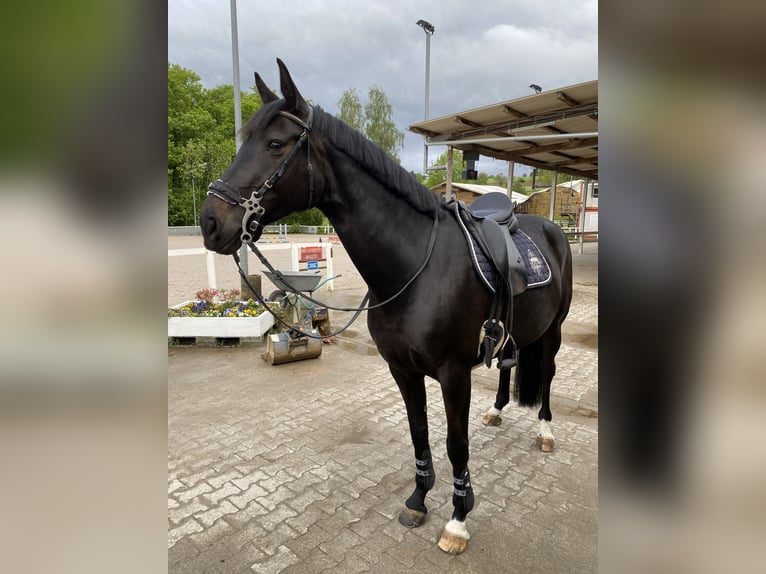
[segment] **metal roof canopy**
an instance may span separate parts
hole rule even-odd
[[[582,178],[598,179],[598,79],[589,82],[573,85],[413,124],[407,129],[426,137],[426,145],[449,145],[464,151],[474,151],[486,156],[568,174]]]

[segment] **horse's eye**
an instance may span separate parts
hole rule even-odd
[[[279,140],[271,140],[268,145],[269,149],[273,151],[279,150],[283,148],[286,144],[283,141]]]

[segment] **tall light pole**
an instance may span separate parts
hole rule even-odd
[[[233,76],[234,105],[235,135],[235,141],[236,151],[238,151],[241,145],[241,136],[240,132],[241,126],[241,107],[240,84],[240,76],[238,50],[238,34],[237,15],[236,0],[230,0],[231,20],[232,48]]]
[[[241,136],[241,110],[240,77],[238,47],[238,33],[236,0],[230,0],[232,52],[233,72],[234,109],[235,131],[235,150],[238,151],[242,143]],[[240,249],[240,257],[242,264],[243,272],[248,273],[248,258],[247,247],[244,243]]]
[[[422,28],[426,36],[426,49],[425,72],[425,96],[424,119],[429,119],[429,93],[430,71],[430,38],[433,34],[435,30],[434,26],[427,21],[420,19],[415,23]],[[424,159],[423,170],[424,176],[427,172],[428,162],[428,147],[425,142],[425,135],[424,138]]]

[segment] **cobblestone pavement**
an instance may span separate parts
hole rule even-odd
[[[445,452],[446,424],[438,382],[427,381],[430,434],[437,482],[427,499],[429,518],[419,529],[405,529],[395,517],[414,485],[414,464],[404,405],[384,362],[364,345],[326,345],[320,358],[271,367],[260,358],[263,346],[243,346],[239,348],[168,347],[168,567],[173,573],[263,573],[448,572],[592,572],[596,570],[597,516],[597,302],[596,255],[588,252],[575,260],[575,296],[552,390],[553,430],[556,437],[556,451],[544,454],[535,448],[536,411],[506,406],[501,427],[484,427],[479,420],[494,401],[498,371],[480,368],[473,372],[470,437],[470,466],[477,503],[467,522],[472,537],[466,554],[450,557],[439,550],[435,543],[451,513],[451,469]],[[333,297],[356,298],[362,290],[334,291]]]

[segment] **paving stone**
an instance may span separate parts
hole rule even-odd
[[[225,564],[225,560],[230,556],[230,552],[226,546],[219,542],[200,550],[199,553],[191,557],[185,558],[176,562],[168,568],[169,574],[186,574],[200,572],[205,572],[217,568],[221,564]]]
[[[203,531],[203,526],[198,522],[192,518],[190,518],[178,526],[168,530],[168,546],[169,548],[175,545],[181,539],[194,533]]]
[[[256,563],[264,560],[268,557],[260,550],[251,543],[247,543],[236,551],[225,558],[216,565],[220,571],[230,574],[246,572],[252,572],[251,566]]]
[[[337,572],[337,562],[320,550],[315,549],[306,556],[300,558],[300,561],[287,567],[282,571],[286,574],[314,574],[327,571]]]
[[[226,500],[222,502],[222,504],[197,515],[197,519],[205,526],[211,526],[218,520],[227,514],[237,513],[238,509],[230,502]]]
[[[189,538],[184,537],[179,539],[177,542],[168,548],[168,564],[172,565],[181,560],[188,559],[200,553],[198,548],[193,544]]]
[[[188,536],[188,539],[192,541],[197,548],[204,548],[214,543],[222,540],[224,541],[230,536],[233,531],[232,526],[223,520],[218,520],[212,527],[206,527],[200,532],[195,533]]]
[[[238,494],[235,494],[229,497],[230,502],[242,510],[249,505],[252,501],[265,499],[268,495],[268,492],[256,484],[252,484],[243,492],[238,490]]]
[[[286,524],[281,523],[260,537],[254,542],[259,549],[269,556],[273,555],[281,547],[300,535]]]
[[[172,509],[168,511],[168,516],[172,523],[178,524],[195,514],[201,513],[209,509],[209,507],[199,499],[194,499],[188,503]]]
[[[206,500],[213,506],[217,505],[221,500],[241,492],[237,487],[230,483],[226,483],[218,489],[203,495]]]
[[[300,559],[285,546],[280,546],[275,554],[261,562],[254,563],[251,567],[252,571],[259,574],[276,574],[284,570],[291,565],[296,564]]]
[[[175,493],[175,498],[184,503],[197,498],[201,495],[212,491],[214,489],[207,482],[199,482],[195,487]]]

